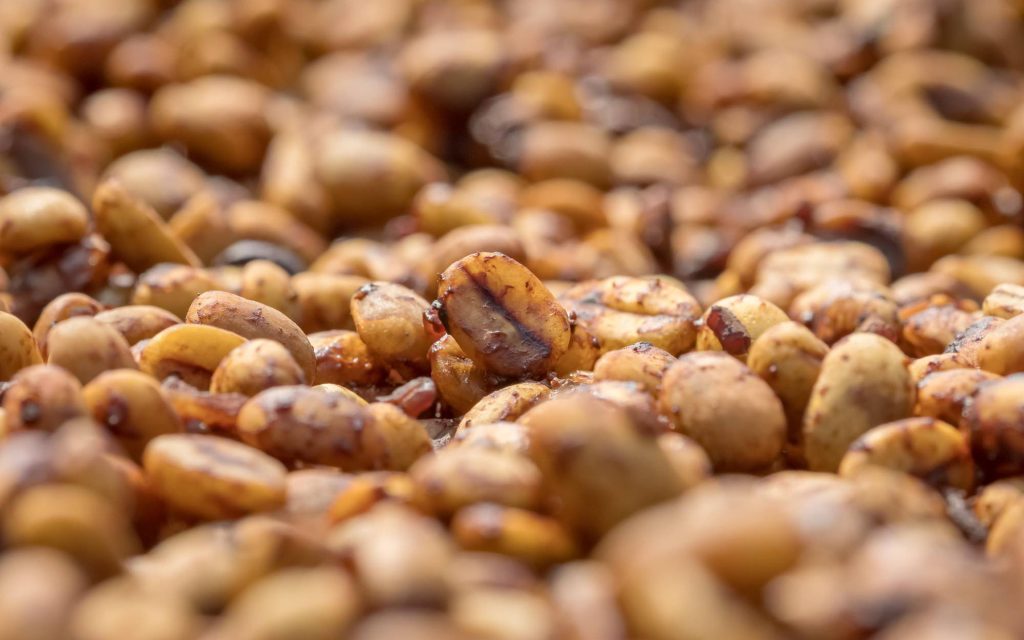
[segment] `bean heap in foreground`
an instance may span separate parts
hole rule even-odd
[[[995,0],[0,0],[0,640],[1007,640],[1024,637],[1024,68],[1024,1]]]

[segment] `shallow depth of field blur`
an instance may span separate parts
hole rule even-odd
[[[1024,637],[1024,85],[1024,0],[0,0],[0,640],[1008,640]]]

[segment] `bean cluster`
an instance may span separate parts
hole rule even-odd
[[[1011,0],[0,0],[0,640],[1005,640],[1024,637],[1024,53],[1024,1]]]

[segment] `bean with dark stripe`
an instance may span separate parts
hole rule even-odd
[[[539,377],[548,372],[568,349],[571,335],[568,314],[536,276],[524,266],[503,253],[473,253],[453,263],[442,274],[439,289],[440,316],[447,330],[471,359],[497,375],[511,377]]]

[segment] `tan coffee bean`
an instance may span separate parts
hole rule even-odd
[[[131,303],[135,306],[158,307],[177,319],[185,316],[193,300],[203,292],[225,289],[224,283],[212,271],[183,265],[161,264],[141,273],[132,292]]]
[[[818,338],[830,345],[849,334],[856,332],[868,332],[878,334],[894,341],[900,336],[900,323],[899,310],[886,288],[872,281],[830,280],[817,285],[803,292],[795,298],[789,308],[790,315],[810,328]]]
[[[245,338],[233,332],[210,325],[186,324],[177,324],[161,331],[143,344],[139,361],[139,369],[159,380],[172,376],[180,378],[197,389],[208,390],[213,372],[230,351],[245,342]]]
[[[799,443],[802,439],[802,428],[804,413],[810,399],[813,387],[819,375],[822,362],[828,352],[828,347],[807,328],[795,322],[784,322],[769,328],[751,347],[747,362],[752,371],[765,381],[782,402],[788,425],[788,438],[790,443]]]
[[[984,371],[962,368],[944,371],[936,371],[925,376],[917,385],[917,401],[914,411],[915,415],[935,418],[956,426],[961,424],[964,408],[982,383],[1000,379],[997,375]]]
[[[521,424],[514,422],[497,422],[489,424],[477,424],[473,428],[458,430],[451,443],[453,447],[481,448],[514,453],[526,453],[529,445],[526,430]]]
[[[29,366],[42,363],[43,361],[32,333],[26,325],[15,316],[7,312],[0,312],[0,380],[9,380],[20,370]]]
[[[0,618],[6,630],[0,637],[9,640],[21,635],[32,640],[59,640],[65,636],[65,629],[76,602],[88,588],[87,578],[71,559],[61,552],[43,548],[26,548],[8,551],[0,561]]]
[[[909,416],[914,404],[914,388],[905,364],[905,357],[893,343],[879,336],[867,333],[855,333],[837,343],[825,357],[805,413],[803,428],[806,459],[811,470],[835,471],[848,447],[859,437],[874,426]]]
[[[317,366],[316,381],[319,385],[328,383],[360,387],[382,384],[387,376],[386,368],[372,356],[368,348],[356,332],[344,330],[331,330],[308,335],[308,339],[313,348]]]
[[[327,567],[291,568],[273,573],[252,585],[231,604],[214,634],[220,633],[223,638],[243,637],[255,640],[271,640],[297,634],[310,640],[328,640],[342,636],[357,618],[360,604],[359,593],[348,574],[339,568]]]
[[[44,357],[47,355],[46,342],[50,329],[59,322],[68,318],[76,316],[94,316],[103,311],[104,305],[87,295],[79,293],[67,293],[59,296],[46,305],[41,312],[33,328],[33,334],[40,351]]]
[[[852,475],[864,466],[876,465],[907,472],[938,486],[949,486],[969,492],[973,489],[975,469],[967,439],[950,424],[931,418],[908,418],[874,427],[855,441],[843,458],[839,468],[840,475]]]
[[[629,381],[639,383],[647,393],[656,393],[667,370],[676,360],[671,354],[646,342],[641,342],[624,348],[607,352],[598,359],[593,368],[595,381],[611,380]]]
[[[175,594],[169,597],[158,588],[149,588],[130,578],[117,578],[106,582],[91,591],[78,603],[70,623],[71,635],[79,640],[97,640],[128,635],[144,640],[187,640],[199,633],[202,626],[201,619],[190,604]]]
[[[35,429],[52,432],[71,419],[86,415],[86,404],[83,398],[83,389],[78,379],[61,367],[50,365],[34,365],[21,370],[11,380],[11,385],[3,395],[3,407],[5,414],[5,429],[8,433],[24,429]]]
[[[84,384],[107,370],[120,368],[137,369],[136,364],[126,340],[115,328],[88,317],[73,317],[59,323],[52,328],[48,337],[48,363],[60,366],[69,371]]]
[[[979,361],[981,352],[988,335],[996,331],[1006,321],[1000,318],[984,316],[956,335],[953,341],[947,347],[945,353],[951,353],[957,356],[956,360],[964,366],[976,368],[980,366]]]
[[[421,493],[423,502],[428,512],[447,518],[465,506],[486,502],[527,509],[537,509],[541,503],[542,494],[541,475],[535,464],[523,455],[485,449],[460,447],[451,449],[443,449],[430,456],[425,456],[410,468],[409,474]]]
[[[677,432],[667,432],[657,436],[657,444],[666,455],[685,489],[691,489],[710,477],[712,473],[712,462],[702,447],[693,440]]]
[[[973,512],[982,524],[991,529],[994,524],[1007,509],[1024,498],[1024,481],[1019,477],[1011,477],[991,483],[980,489],[973,501]]]
[[[105,427],[135,460],[140,460],[147,442],[160,435],[182,431],[182,422],[159,385],[151,376],[138,371],[127,369],[118,369],[102,373],[87,384],[82,390],[81,395],[88,410],[97,423]]]
[[[971,449],[979,469],[986,478],[999,478],[1019,475],[1024,467],[1024,439],[1017,428],[1017,416],[1021,410],[1022,402],[1021,392],[1024,387],[1024,380],[1019,376],[1010,376],[1006,378],[981,383],[976,389],[963,411],[963,424],[969,433]]]
[[[298,298],[302,329],[308,333],[335,330],[354,330],[355,326],[351,314],[351,305],[340,301],[350,301],[355,293],[369,281],[362,276],[319,273],[308,271],[292,276],[291,283]]]
[[[977,354],[977,365],[983,370],[1002,375],[1007,375],[1024,371],[1024,316],[1015,316],[1004,321],[997,327],[993,329],[981,340]]]
[[[359,336],[375,359],[383,364],[419,372],[428,369],[428,350],[432,342],[423,325],[423,315],[429,304],[421,297],[409,289],[397,284],[374,282],[362,286],[352,297],[351,303],[352,317]]]
[[[239,393],[248,397],[272,387],[305,383],[305,377],[301,369],[289,352],[281,343],[272,340],[256,339],[245,342],[231,350],[219,363],[213,373],[210,384],[210,391],[214,393]]]
[[[514,421],[531,408],[547,400],[550,394],[550,389],[543,384],[527,382],[513,385],[497,390],[478,401],[463,417],[459,425],[460,431],[466,431],[478,424],[488,424],[503,421]]]
[[[153,337],[161,331],[182,322],[180,318],[166,310],[155,306],[141,305],[128,305],[99,312],[94,317],[97,321],[112,326],[125,337],[130,346]]]
[[[186,322],[218,327],[250,339],[263,338],[277,341],[287,348],[301,368],[306,380],[314,380],[316,370],[316,363],[312,348],[302,330],[290,319],[279,311],[261,303],[249,300],[227,292],[211,291],[199,295],[192,303],[186,315]]]
[[[12,192],[0,199],[0,250],[14,254],[28,253],[54,245],[77,242],[85,236],[89,225],[89,217],[84,205],[72,195],[62,190],[48,187],[26,187]]]
[[[528,510],[487,503],[482,503],[463,508],[456,513],[451,524],[454,537],[461,547],[469,550],[498,553],[522,560],[532,566],[545,567],[570,560],[579,554],[578,546],[570,533],[555,519]]]
[[[151,206],[163,219],[168,220],[197,192],[203,189],[206,176],[200,168],[169,147],[145,149],[124,154],[112,162],[104,172],[104,178],[112,178],[122,184],[126,190]]]
[[[316,142],[313,151],[314,170],[321,184],[325,187],[335,214],[334,221],[336,225],[357,226],[393,217],[408,210],[418,190],[426,184],[444,179],[446,170],[438,160],[413,143],[399,136],[369,130],[336,129]]]
[[[12,545],[50,547],[64,552],[76,560],[89,575],[98,580],[114,575],[121,570],[124,560],[139,551],[140,545],[123,513],[90,489],[70,484],[48,484],[32,488],[17,498],[10,506],[3,523],[5,537]]]
[[[920,385],[924,378],[933,373],[942,371],[946,371],[969,368],[970,366],[960,354],[954,353],[944,353],[941,354],[922,357],[911,362],[908,368],[912,380],[915,384]]]
[[[285,503],[286,471],[283,465],[269,456],[247,445],[214,436],[187,434],[166,434],[154,438],[146,447],[143,458],[144,469],[155,489],[170,505],[188,515],[206,519],[234,518],[246,514],[276,509]]]
[[[242,280],[239,295],[247,299],[265,304],[280,311],[298,324],[301,322],[302,316],[297,292],[293,288],[290,275],[283,268],[268,260],[261,260],[247,262],[242,270]]]
[[[1024,312],[1024,286],[1013,284],[1000,284],[995,287],[989,295],[984,298],[982,310],[986,315],[1009,319]]]
[[[234,238],[264,241],[287,249],[293,252],[309,265],[326,250],[327,244],[321,235],[308,227],[286,210],[274,205],[258,200],[242,200],[232,204],[225,213],[227,224]]]
[[[685,355],[667,371],[662,382],[659,403],[661,410],[681,433],[695,440],[708,454],[716,471],[754,471],[767,468],[781,452],[786,432],[786,421],[782,404],[766,383],[733,357],[721,352],[699,352]]]
[[[917,356],[932,355],[943,352],[950,343],[978,319],[978,314],[959,309],[953,305],[929,306],[905,319],[902,331],[902,337],[912,348],[912,353]]]
[[[442,399],[453,408],[456,414],[465,414],[486,396],[499,382],[482,367],[474,363],[464,352],[452,336],[446,333],[430,347],[429,354],[431,369],[431,376]]]
[[[346,470],[381,469],[405,469],[418,457],[431,450],[430,441],[422,426],[395,407],[377,404],[366,406],[338,394],[297,386],[269,388],[249,400],[238,415],[238,432],[243,440],[286,462],[300,461],[336,466]]]
[[[138,273],[160,263],[176,263],[199,267],[201,263],[192,250],[174,236],[160,217],[149,205],[132,195],[116,181],[106,181],[99,186],[93,196],[92,204],[97,229],[110,244],[113,252],[131,268]]]
[[[232,438],[236,438],[236,426],[238,414],[247,400],[246,396],[233,393],[212,393],[198,389],[184,381],[176,375],[171,375],[163,380],[161,388],[176,413],[187,430],[196,430],[201,433],[212,432]]]
[[[258,168],[270,134],[265,112],[270,95],[267,88],[251,80],[232,76],[211,74],[180,84],[163,85],[153,96],[150,106],[150,117],[154,130],[161,139],[181,143],[206,166],[229,173],[244,173]]]
[[[447,572],[454,553],[454,546],[441,524],[406,507],[393,503],[383,503],[361,517],[350,519],[332,530],[327,543],[332,552],[351,559],[363,594],[373,606],[394,606],[437,603],[443,601],[448,591]]]
[[[600,341],[603,352],[626,347],[637,342],[647,342],[675,356],[690,349],[696,340],[699,309],[697,302],[682,286],[660,277],[641,278],[613,277],[601,281],[581,283],[572,288],[562,296],[568,308],[576,313],[576,322],[586,327]]]
[[[429,282],[433,282],[453,263],[473,253],[482,252],[501,253],[521,263],[526,261],[526,253],[516,231],[508,226],[475,224],[454,229],[443,236],[432,247],[424,264],[424,276]]]
[[[702,351],[724,351],[745,362],[752,345],[765,331],[777,324],[788,321],[786,313],[771,303],[751,295],[743,294],[721,299],[707,308],[702,317],[702,323],[697,335],[696,348]]]
[[[599,536],[633,513],[676,494],[683,488],[672,466],[653,438],[641,434],[624,411],[605,401],[584,395],[573,395],[543,402],[526,413],[518,420],[527,427],[531,457],[540,468],[557,516],[586,536]],[[602,415],[602,420],[593,420],[594,415]]]
[[[573,395],[589,395],[606,401],[624,410],[639,430],[648,435],[658,435],[666,431],[669,426],[668,422],[659,410],[654,395],[645,392],[639,383],[625,381],[597,381],[565,385],[552,394],[558,397]]]
[[[605,187],[611,179],[609,162],[610,150],[610,140],[604,132],[593,125],[574,122],[552,122],[535,123],[525,132],[519,164],[521,172],[528,178],[535,181],[553,178],[572,178],[579,179],[599,187]]]

